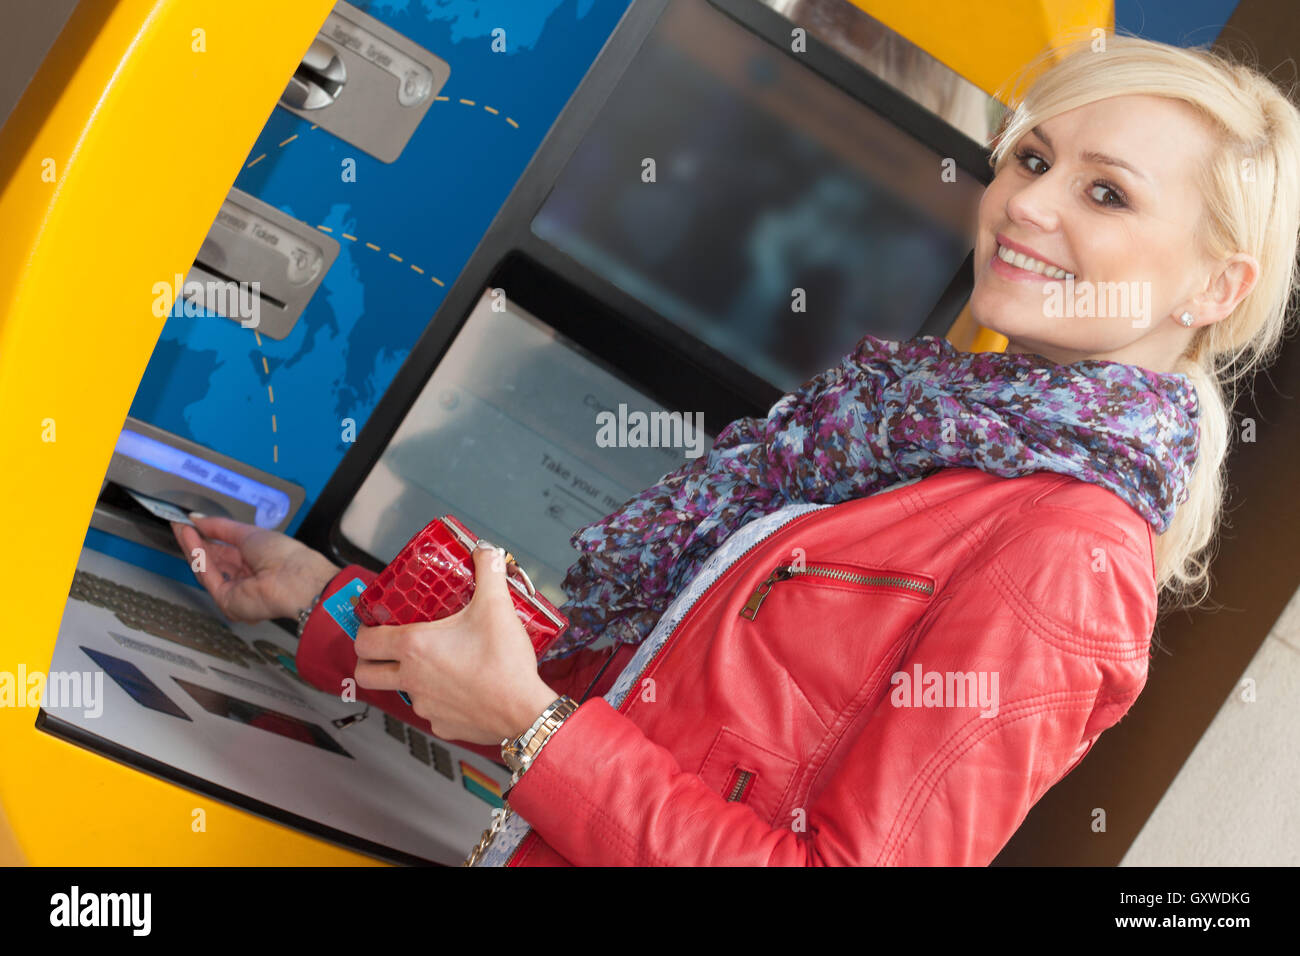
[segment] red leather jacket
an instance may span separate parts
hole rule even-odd
[[[1102,732],[1124,716],[1144,686],[1157,607],[1152,531],[1136,512],[1106,489],[1047,472],[1009,480],[973,469],[947,469],[908,486],[797,516],[732,563],[689,609],[616,710],[602,697],[637,649],[623,646],[588,697],[552,737],[506,799],[531,828],[508,865],[986,865],[995,857],[1038,799],[1076,765]],[[318,610],[308,619],[297,661],[304,678],[333,690],[356,663],[350,640]],[[610,651],[589,649],[539,668],[551,688],[579,700]],[[429,726],[393,693],[359,691],[360,697],[424,730]],[[803,563],[805,570],[773,582],[759,602],[754,597],[776,569]],[[333,580],[330,591],[356,576],[373,576],[352,565]],[[500,763],[498,747],[470,747]]]

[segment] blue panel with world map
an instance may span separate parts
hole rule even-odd
[[[225,318],[173,315],[167,320],[129,414],[304,487],[307,501],[286,530],[293,533],[349,448],[344,439],[348,419],[359,432],[557,117],[629,5],[628,0],[355,0],[353,5],[450,63],[451,76],[396,162],[385,164],[284,109],[275,107],[233,185],[338,240],[342,250],[290,336],[279,342]],[[91,530],[87,544],[179,579],[193,580],[183,562]],[[355,161],[355,181],[345,181],[346,160]]]

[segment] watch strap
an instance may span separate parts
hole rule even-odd
[[[523,734],[513,740],[508,738],[502,741],[502,755],[507,765],[514,773],[514,783],[531,764],[545,743],[566,718],[576,711],[578,704],[567,695],[560,695]]]

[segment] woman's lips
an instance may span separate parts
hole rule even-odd
[[[1033,271],[1039,271],[1053,278],[1064,278],[1070,271],[1059,264],[1047,259],[1031,248],[1016,242],[998,232],[993,236],[996,246],[995,252],[1001,254],[1003,259],[1013,265]],[[1043,268],[1032,267],[1025,260],[1031,259]]]
[[[998,247],[995,243],[995,248],[990,260],[990,269],[1000,276],[1012,281],[1035,283],[1065,282],[1066,278],[1053,278],[1041,273],[1021,268],[1005,261],[998,254]]]

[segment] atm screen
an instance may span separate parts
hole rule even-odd
[[[338,529],[349,543],[387,564],[416,532],[440,514],[452,513],[477,535],[509,549],[541,592],[558,605],[566,600],[560,582],[578,555],[568,542],[574,531],[614,511],[630,497],[709,450],[713,436],[704,431],[702,414],[661,406],[608,365],[490,288],[485,290],[467,320],[343,514]]]
[[[867,332],[897,340],[917,335],[969,253],[982,185],[975,177],[810,69],[704,2],[671,3],[615,87],[531,224],[534,235],[785,392],[832,365]]]

